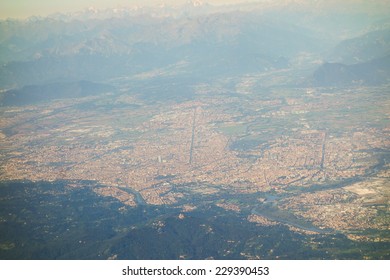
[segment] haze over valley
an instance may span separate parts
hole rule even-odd
[[[3,19],[0,23],[0,257],[4,259],[390,259],[390,183],[389,179],[390,117],[389,81],[390,73],[390,4],[386,1],[273,1],[259,1],[225,5],[192,1],[182,4],[92,9],[24,19]]]

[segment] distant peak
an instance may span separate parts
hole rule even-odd
[[[93,6],[89,6],[91,7],[88,7],[87,11],[88,9],[88,12],[97,14],[99,11],[98,9]]]
[[[202,1],[198,0],[192,0],[188,1],[188,4],[194,6],[192,7],[196,7],[203,6],[204,4]]]

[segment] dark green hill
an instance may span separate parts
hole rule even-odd
[[[331,61],[335,61],[347,64],[351,64],[368,62],[371,60],[386,56],[390,54],[390,29],[383,30],[378,30],[370,32],[356,38],[345,40],[336,46],[329,58]]]
[[[385,57],[369,61],[370,62],[349,65],[338,63],[325,63],[316,70],[308,83],[312,86],[334,87],[337,86],[364,85],[370,85],[374,86],[383,84],[389,81],[390,73],[390,55]]]
[[[257,256],[263,259],[361,259],[365,256],[382,259],[388,258],[389,242],[354,242],[340,234],[308,236],[292,231],[284,225],[260,226],[247,221],[247,214],[239,214],[209,205],[199,206],[198,210],[179,216],[181,208],[169,207],[140,206],[135,208],[125,206],[115,199],[99,196],[91,189],[97,186],[91,181],[78,182],[79,188],[69,187],[67,181],[47,182],[15,182],[0,182],[1,207],[0,212],[0,259],[49,259],[106,259],[112,257],[120,259],[221,259],[247,259]]]

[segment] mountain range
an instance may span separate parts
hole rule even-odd
[[[20,88],[27,85],[85,80],[93,82],[107,82],[118,77],[129,77],[162,68],[170,68],[171,75],[192,76],[198,79],[259,73],[292,67],[290,61],[303,54],[328,62],[315,69],[307,77],[311,85],[354,84],[356,80],[363,80],[363,84],[376,84],[386,82],[390,39],[386,9],[374,9],[374,5],[361,1],[355,2],[354,9],[346,9],[345,3],[335,10],[336,1],[316,1],[310,5],[308,1],[268,1],[260,3],[225,6],[214,6],[197,2],[180,7],[165,6],[107,10],[99,11],[92,9],[69,15],[58,14],[42,18],[32,18],[25,20],[0,20],[0,87],[4,89]],[[367,72],[380,73],[379,78],[369,78]],[[387,7],[385,2],[378,1],[376,6]],[[362,15],[364,6],[367,10],[367,16]],[[332,75],[345,81],[335,81]],[[377,61],[385,57],[381,64]]]
[[[349,86],[353,85],[358,86],[362,85],[367,86],[371,86],[380,85],[389,82],[390,78],[390,55],[387,56],[371,60],[367,62],[348,65],[340,63],[325,63],[314,72],[311,82],[311,85],[316,86],[330,86],[334,87],[339,86]]]

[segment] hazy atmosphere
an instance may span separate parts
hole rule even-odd
[[[0,259],[44,259],[239,260],[316,259],[339,260],[390,259],[390,14],[388,1],[251,1],[168,1],[118,1],[4,1],[0,2],[0,189]],[[249,269],[238,272],[259,275],[262,271]]]
[[[310,0],[203,0],[198,0],[194,1],[186,0],[102,0],[70,0],[66,1],[56,0],[39,0],[35,1],[25,0],[2,0],[0,3],[0,18],[24,18],[32,16],[44,16],[55,13],[63,13],[74,12],[92,7],[97,9],[118,8],[140,6],[183,5],[189,3],[199,4],[204,3],[215,5],[229,5],[243,3],[255,3],[264,4],[272,6],[280,4],[302,5],[317,6],[321,8],[329,8],[336,9],[340,8],[357,9],[368,13],[374,11],[383,11],[383,9],[390,9],[390,0],[378,0],[374,1],[362,0],[345,0],[341,1],[335,0],[318,0],[314,1]]]
[[[0,3],[0,18],[22,18],[39,15],[42,16],[60,12],[73,12],[93,7],[99,9],[123,7],[145,6],[152,5],[159,6],[164,4],[173,5],[182,5],[191,1],[185,0],[169,0],[165,1],[153,0],[70,0],[66,1],[58,0],[39,0],[35,1],[25,0],[2,0]],[[234,4],[245,2],[257,2],[254,0],[211,0],[207,1],[194,1],[208,3],[215,5]],[[260,2],[263,0],[257,1]]]

